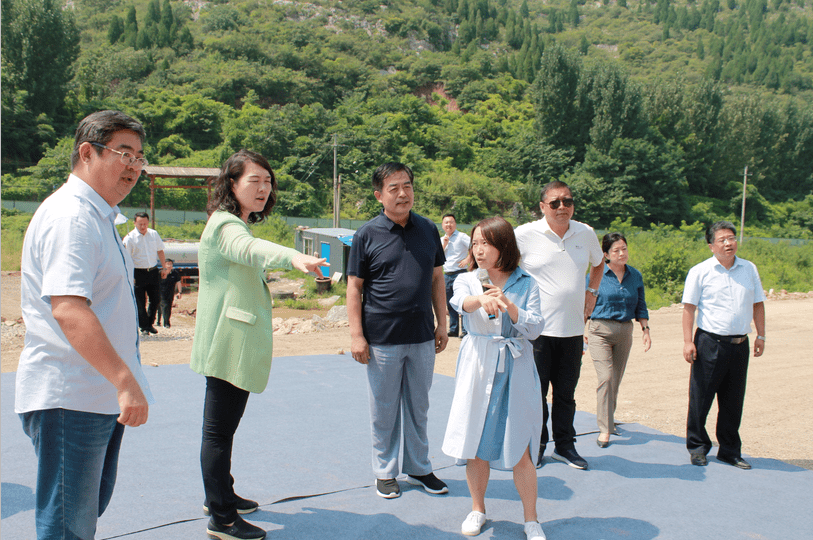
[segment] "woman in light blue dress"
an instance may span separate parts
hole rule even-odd
[[[520,256],[512,226],[500,216],[480,221],[473,230],[470,253],[475,271],[459,276],[455,282],[451,305],[463,315],[468,333],[461,343],[456,370],[455,393],[442,449],[448,455],[466,461],[466,476],[472,499],[472,511],[461,526],[463,534],[473,536],[479,534],[486,520],[485,495],[491,468],[513,471],[514,481],[522,502],[527,540],[543,540],[545,536],[537,520],[537,479],[535,466],[541,430],[542,409],[540,383],[534,364],[531,341],[539,336],[543,327],[540,311],[540,295],[535,280],[518,267]]]

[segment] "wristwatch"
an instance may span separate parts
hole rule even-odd
[[[596,297],[598,296],[598,290],[596,289],[594,289],[588,286],[587,288],[586,286],[586,290],[592,294]]]

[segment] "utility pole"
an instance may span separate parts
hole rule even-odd
[[[741,245],[743,241],[744,225],[745,210],[746,200],[746,191],[747,177],[752,175],[748,173],[748,166],[746,165],[744,169],[743,176],[743,190],[742,203],[741,214],[740,237],[739,242]]]
[[[334,133],[333,140],[333,227],[338,229],[340,216],[339,205],[338,177],[337,174],[337,135]]]

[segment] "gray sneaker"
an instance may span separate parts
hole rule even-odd
[[[377,494],[382,497],[389,499],[400,497],[400,488],[396,479],[377,479],[376,484]]]

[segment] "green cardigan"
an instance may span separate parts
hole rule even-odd
[[[195,372],[224,380],[239,388],[261,394],[267,384],[272,361],[272,299],[264,278],[266,268],[291,268],[291,262],[297,251],[265,240],[254,238],[245,222],[229,212],[217,211],[210,217],[201,237],[199,252],[200,277],[195,332],[190,366]]]

